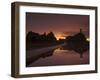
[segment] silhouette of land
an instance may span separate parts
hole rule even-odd
[[[26,37],[26,48],[27,50],[32,49],[36,49],[46,47],[53,46],[54,44],[54,46],[64,42],[65,41],[61,39],[58,41],[54,35],[54,34],[55,33],[51,32],[47,34],[46,33],[42,34],[36,33],[31,31],[29,32],[28,33]]]
[[[67,45],[65,47],[70,50],[74,50],[76,52],[80,54],[80,58],[84,57],[82,55],[85,51],[89,50],[89,40],[88,42],[85,36],[82,31],[82,29],[79,30],[81,31],[73,36],[70,36],[66,38]]]
[[[82,31],[82,29],[79,30],[81,31],[75,34],[76,35],[66,37],[66,39],[61,39],[57,40],[56,37],[55,37],[53,32],[51,32],[47,34],[46,33],[42,34],[36,33],[31,31],[29,32],[28,33],[26,37],[26,51],[27,49],[26,56],[26,66],[27,66],[33,62],[34,62],[40,58],[42,57],[46,57],[51,56],[53,55],[53,51],[58,48],[61,47],[66,50],[72,50],[80,54],[80,58],[83,58],[83,53],[87,51],[88,49],[89,51],[89,41],[85,40],[87,39]]]

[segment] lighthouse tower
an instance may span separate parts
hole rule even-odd
[[[82,29],[80,27],[80,33],[82,33]]]

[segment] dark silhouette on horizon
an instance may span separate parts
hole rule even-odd
[[[38,48],[50,46],[56,45],[57,44],[57,40],[56,37],[55,37],[53,32],[51,32],[47,34],[44,32],[44,34],[41,34],[30,31],[30,32],[27,33],[26,38],[26,49],[34,48],[32,49]]]
[[[55,37],[53,32],[51,32],[47,34],[44,32],[44,34],[41,34],[33,32],[32,31],[28,32],[28,33],[26,37],[26,49],[30,49],[30,48],[34,49],[39,48],[53,46],[54,45],[66,43],[66,46],[63,47],[69,50],[73,50],[78,53],[80,54],[80,58],[84,57],[82,55],[82,54],[89,49],[89,41],[85,40],[87,39],[84,34],[82,30],[82,29],[79,30],[81,31],[76,34],[75,35],[66,37],[66,39],[61,39],[57,40],[56,37]]]
[[[55,37],[53,32],[51,32],[46,35],[45,31],[44,34],[41,34],[30,31],[30,33],[29,31],[26,37],[26,41],[31,41],[29,42],[38,41],[49,41],[50,42],[57,41],[56,37]]]
[[[83,58],[83,53],[87,51],[88,49],[89,51],[89,41],[87,41],[85,36],[82,30],[82,29],[79,30],[81,31],[76,34],[75,35],[66,37],[66,39],[61,39],[57,40],[56,37],[55,37],[53,32],[51,32],[47,34],[44,32],[44,34],[41,34],[33,32],[32,31],[28,32],[27,36],[26,37],[26,48],[27,50],[32,49],[37,49],[45,47],[56,46],[54,45],[62,44],[66,43],[66,45],[61,47],[63,48],[61,49],[66,50],[72,50],[80,54],[80,58]],[[54,50],[47,52],[37,56],[37,57],[32,58],[28,60],[26,58],[26,61],[27,65],[26,66],[30,64],[30,63],[34,62],[39,59],[42,58],[48,57],[53,55],[53,52]],[[28,56],[28,53],[27,54]]]
[[[83,53],[89,49],[89,41],[87,41],[85,36],[83,32],[82,33],[82,29],[79,30],[81,31],[73,36],[70,36],[66,38],[66,40],[67,46],[66,44],[67,49],[72,50],[73,50],[78,53],[80,54],[80,58],[84,57],[83,56]]]

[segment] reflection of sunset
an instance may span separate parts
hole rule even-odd
[[[56,33],[55,36],[57,40],[61,39],[65,39],[65,36],[64,38],[63,34],[60,33]]]

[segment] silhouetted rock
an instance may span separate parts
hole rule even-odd
[[[28,50],[34,48],[34,49],[37,48],[43,47],[52,46],[58,44],[56,37],[55,37],[53,32],[51,32],[47,34],[44,32],[44,34],[34,33],[36,32],[29,31],[26,36],[26,49]]]
[[[37,33],[31,31],[29,32],[28,33],[26,37],[26,40],[32,42],[30,41],[35,41],[40,39],[40,35]]]
[[[51,32],[47,34],[47,40],[50,41],[57,41],[56,37],[55,37],[53,32]]]
[[[45,33],[41,35],[41,39],[42,41],[46,41],[47,39],[46,33]]]
[[[48,42],[52,41],[51,42],[55,41],[53,42],[57,41],[56,37],[55,37],[53,32],[51,32],[46,35],[46,33],[42,34],[36,33],[31,31],[29,32],[28,33],[26,37],[26,41],[31,42],[38,41],[42,42],[40,41],[50,41]]]
[[[83,52],[87,51],[89,48],[89,43],[86,39],[86,38],[81,29],[79,30],[81,31],[73,36],[70,36],[66,38],[67,46],[70,50],[74,50],[75,52],[79,53],[81,58],[82,58],[82,56]]]

